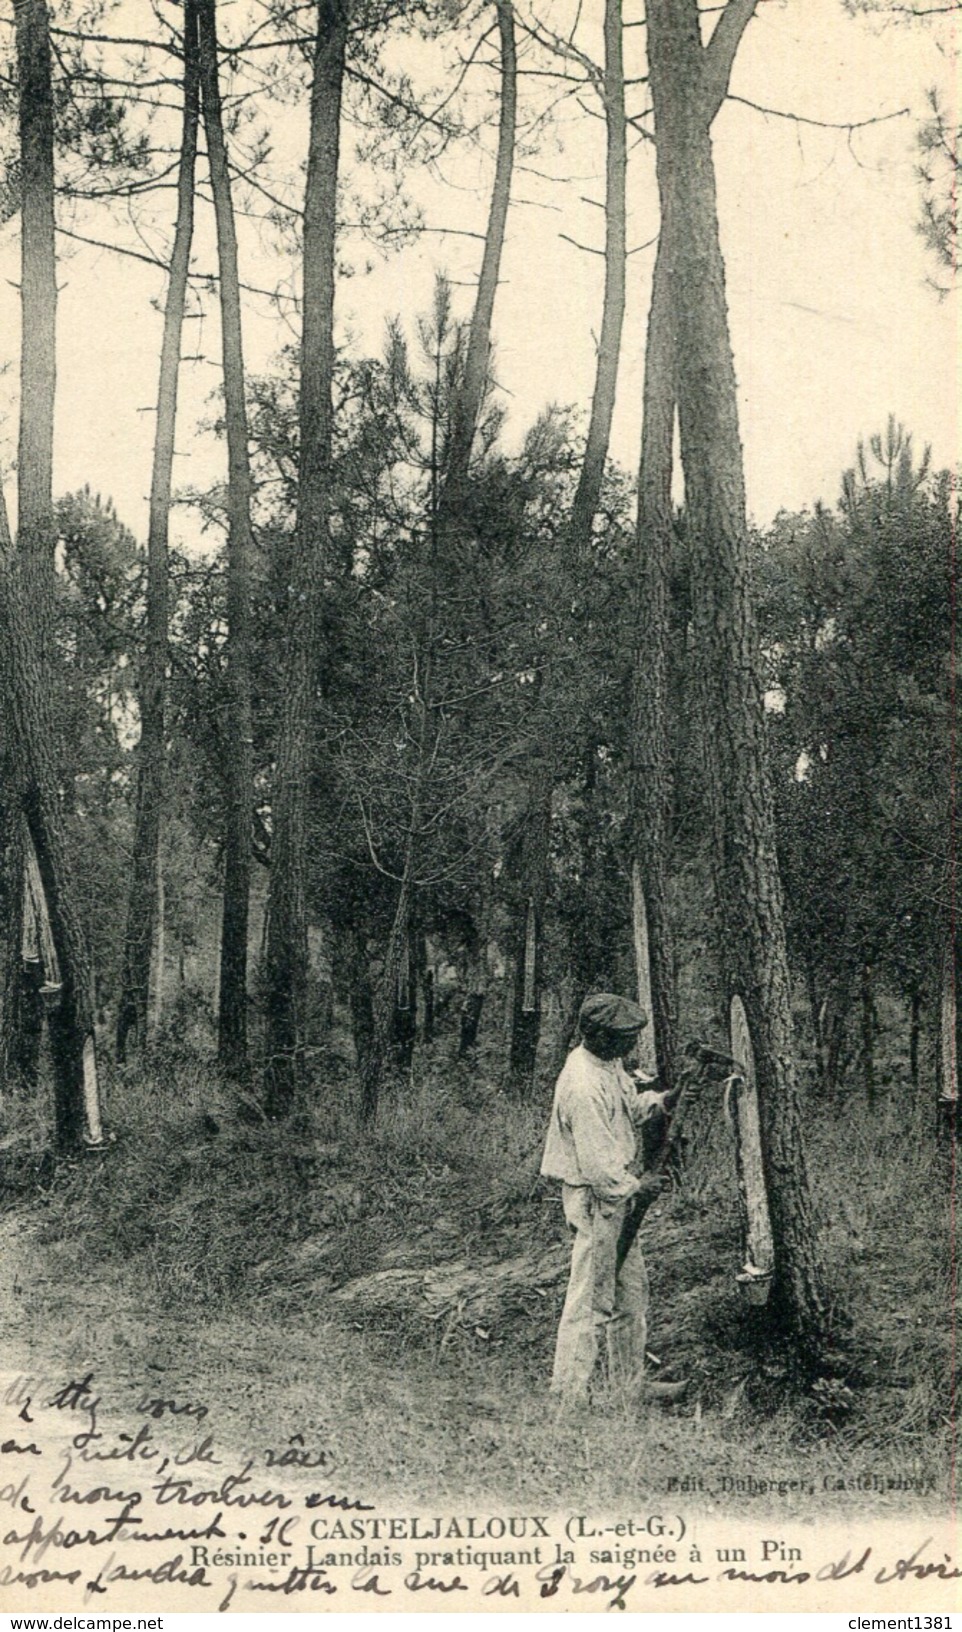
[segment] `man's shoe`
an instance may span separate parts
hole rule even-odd
[[[642,1402],[673,1403],[683,1398],[688,1388],[688,1380],[683,1380],[676,1382],[647,1382],[642,1385],[641,1396]]]

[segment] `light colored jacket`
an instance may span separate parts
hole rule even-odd
[[[601,1061],[582,1044],[570,1052],[557,1082],[540,1173],[573,1186],[587,1186],[604,1202],[618,1202],[631,1196],[639,1187],[639,1180],[629,1170],[637,1151],[635,1127],[661,1106],[663,1095],[648,1090],[639,1093],[621,1061]]]

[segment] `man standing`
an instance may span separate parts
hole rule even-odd
[[[587,997],[578,1017],[582,1041],[569,1055],[557,1082],[541,1170],[543,1175],[561,1180],[565,1218],[574,1235],[570,1278],[558,1333],[551,1388],[566,1401],[585,1400],[604,1334],[610,1382],[627,1396],[642,1392],[647,1333],[648,1278],[637,1235],[621,1266],[617,1261],[618,1240],[630,1199],[640,1192],[649,1197],[661,1192],[664,1182],[658,1174],[638,1176],[630,1170],[637,1157],[636,1126],[657,1111],[671,1109],[675,1096],[637,1089],[623,1062],[631,1055],[647,1018],[635,1002],[604,992]],[[685,1392],[685,1383],[645,1385],[646,1398],[677,1399]]]

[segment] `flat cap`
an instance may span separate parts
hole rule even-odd
[[[648,1024],[647,1016],[637,1003],[618,995],[609,993],[596,993],[588,996],[582,1004],[579,1015],[579,1025],[583,1032],[596,1035],[634,1035]]]

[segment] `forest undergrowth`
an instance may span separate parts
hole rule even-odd
[[[649,1343],[659,1374],[692,1381],[685,1404],[640,1418],[601,1395],[584,1420],[556,1421],[545,1391],[568,1261],[559,1198],[537,1175],[549,1089],[532,1104],[513,1102],[486,1080],[485,1069],[452,1062],[448,1041],[421,1053],[416,1072],[385,1097],[374,1130],[358,1131],[350,1051],[335,1038],[316,1059],[315,1088],[285,1125],[265,1123],[191,1051],[173,1047],[108,1079],[107,1117],[115,1138],[106,1155],[54,1168],[44,1157],[46,1107],[13,1095],[5,1100],[7,1201],[23,1213],[51,1273],[44,1285],[117,1293],[121,1344],[130,1344],[130,1310],[141,1310],[156,1341],[157,1320],[230,1334],[264,1374],[286,1371],[318,1393],[310,1355],[323,1355],[321,1400],[330,1419],[364,1424],[350,1452],[357,1475],[410,1493],[564,1494],[577,1456],[583,1489],[599,1502],[697,1469],[701,1499],[739,1502],[738,1481],[798,1480],[821,1507],[853,1502],[852,1480],[877,1468],[883,1488],[859,1491],[858,1502],[899,1509],[911,1480],[914,1500],[943,1502],[951,1459],[954,1265],[951,1155],[936,1148],[930,1104],[913,1096],[897,1066],[879,1072],[876,1103],[870,1109],[860,1088],[807,1104],[809,1162],[829,1287],[833,1361],[813,1387],[800,1388],[791,1357],[772,1341],[765,1313],[742,1303],[734,1276],[741,1263],[732,1145],[717,1089],[708,1089],[692,1115],[683,1179],[647,1217],[643,1240],[653,1289]],[[43,1331],[45,1291],[27,1291],[28,1317]]]

